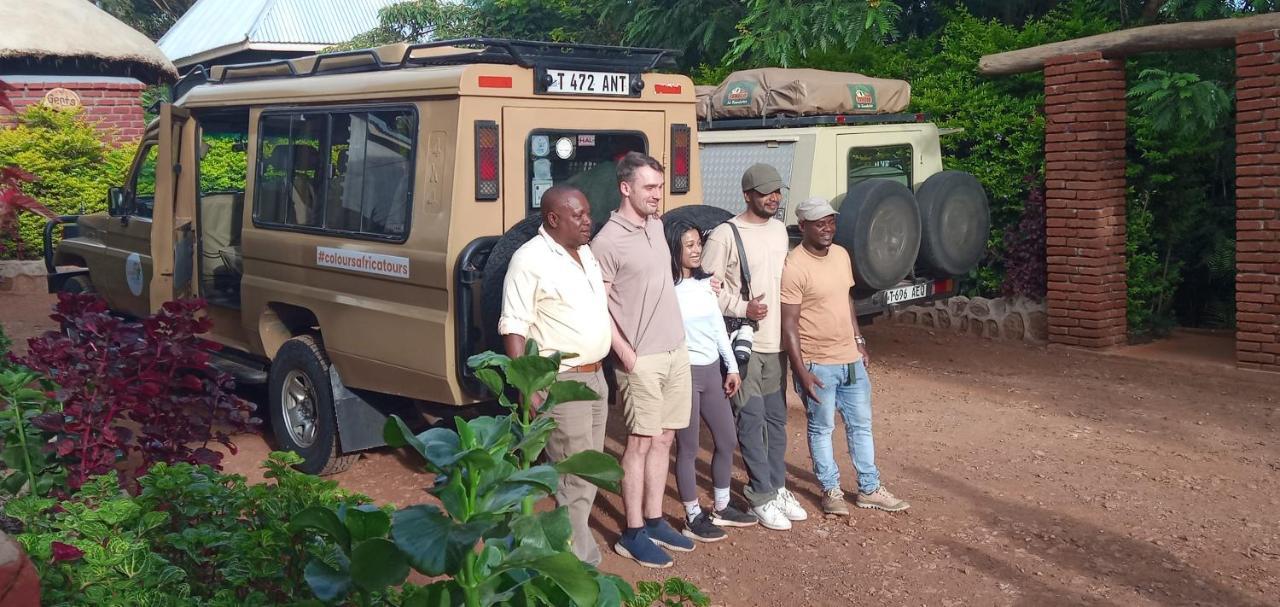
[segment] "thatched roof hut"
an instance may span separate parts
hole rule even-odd
[[[131,77],[152,84],[175,80],[177,76],[174,66],[150,39],[85,0],[0,0],[0,24],[4,24],[4,35],[0,37],[0,74],[47,74],[112,76]]]

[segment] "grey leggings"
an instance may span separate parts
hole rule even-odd
[[[729,488],[734,450],[737,446],[736,428],[734,418],[729,401],[724,392],[721,364],[717,363],[691,367],[692,385],[692,406],[689,426],[677,431],[676,479],[679,496],[682,503],[697,500],[696,474],[695,466],[700,446],[700,417],[710,429],[714,443],[711,474],[714,488]]]

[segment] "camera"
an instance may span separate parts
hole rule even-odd
[[[730,341],[734,356],[740,368],[744,369],[751,356],[753,344],[754,330],[751,325],[747,323],[743,323],[739,328],[730,334]]]

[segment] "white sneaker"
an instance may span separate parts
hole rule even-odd
[[[792,526],[791,522],[778,507],[778,500],[776,499],[759,506],[755,506],[751,508],[752,513],[756,515],[761,525],[767,528],[775,530],[789,530]]]
[[[807,520],[808,514],[795,497],[790,491],[781,487],[778,491],[778,496],[775,500],[779,508],[786,518],[792,521],[802,521]]]

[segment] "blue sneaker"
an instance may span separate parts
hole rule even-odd
[[[684,536],[678,532],[663,518],[646,520],[645,530],[652,541],[656,544],[671,550],[682,552],[690,552],[694,550],[695,545],[693,540]]]
[[[641,527],[629,540],[628,533],[624,532],[621,539],[614,546],[615,552],[624,557],[629,558],[643,566],[653,568],[667,568],[673,565],[673,559],[652,541],[646,529]]]

